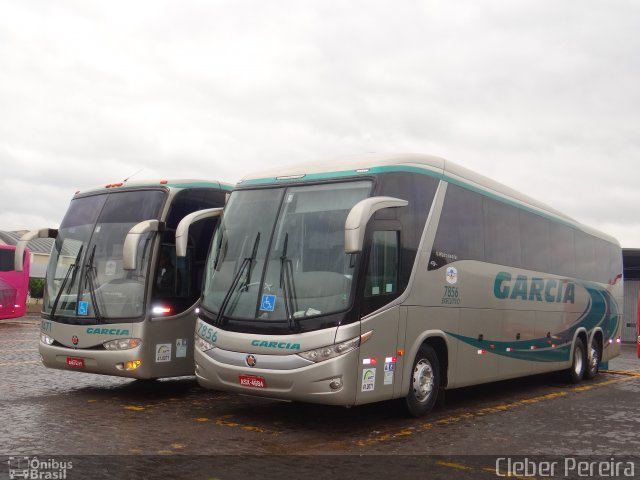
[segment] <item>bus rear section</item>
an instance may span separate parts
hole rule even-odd
[[[75,194],[59,228],[54,234],[55,243],[48,267],[42,315],[40,351],[45,367],[144,379],[193,375],[193,331],[195,327],[195,308],[201,292],[204,264],[217,217],[209,214],[196,222],[188,237],[181,238],[178,232],[180,221],[186,216],[202,210],[219,212],[224,205],[230,186],[216,182],[193,180],[167,180],[112,184]],[[176,244],[181,242],[185,253],[181,258],[176,255]]]
[[[21,266],[21,270],[16,270],[14,264],[16,246],[0,245],[0,319],[18,318],[25,315],[28,292],[30,265],[30,254],[28,250],[24,250]]]

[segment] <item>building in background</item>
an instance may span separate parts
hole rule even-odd
[[[622,341],[635,343],[637,336],[636,332],[638,304],[638,297],[640,285],[640,249],[623,249],[624,301],[624,315],[622,329]]]
[[[30,252],[30,259],[31,265],[30,274],[30,278],[45,278],[46,270],[53,244],[55,240],[48,238],[38,238],[29,242],[27,246]],[[15,246],[19,240],[28,230],[22,231],[0,231],[0,244],[7,245],[11,245]]]

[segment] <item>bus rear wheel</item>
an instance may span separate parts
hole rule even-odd
[[[423,345],[420,348],[414,360],[411,375],[409,392],[405,400],[406,407],[408,412],[411,416],[418,417],[422,416],[431,411],[435,404],[437,399],[440,386],[440,370],[438,357],[434,349],[429,345]]]
[[[588,363],[583,376],[587,379],[593,379],[597,374],[599,370],[599,365],[602,359],[602,352],[601,348],[600,343],[595,336],[591,339],[590,346],[590,353]]]
[[[570,383],[578,384],[584,378],[586,367],[586,353],[584,341],[580,337],[576,337],[571,366],[567,373],[567,378]]]

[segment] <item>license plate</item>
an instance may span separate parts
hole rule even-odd
[[[257,388],[266,388],[266,383],[264,378],[259,376],[245,376],[241,375],[239,378],[239,384],[242,386]]]
[[[83,368],[85,367],[83,358],[67,357],[67,364],[69,367],[78,368]]]

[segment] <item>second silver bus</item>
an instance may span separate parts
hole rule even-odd
[[[64,370],[149,379],[193,374],[193,333],[196,304],[200,296],[205,261],[215,225],[231,187],[225,183],[197,180],[152,180],[110,184],[78,192],[74,196],[58,230],[36,230],[24,237],[19,246],[22,250],[30,238],[48,236],[56,238],[47,271],[41,326],[40,352],[44,366]],[[186,217],[192,226],[188,234],[179,226]]]

